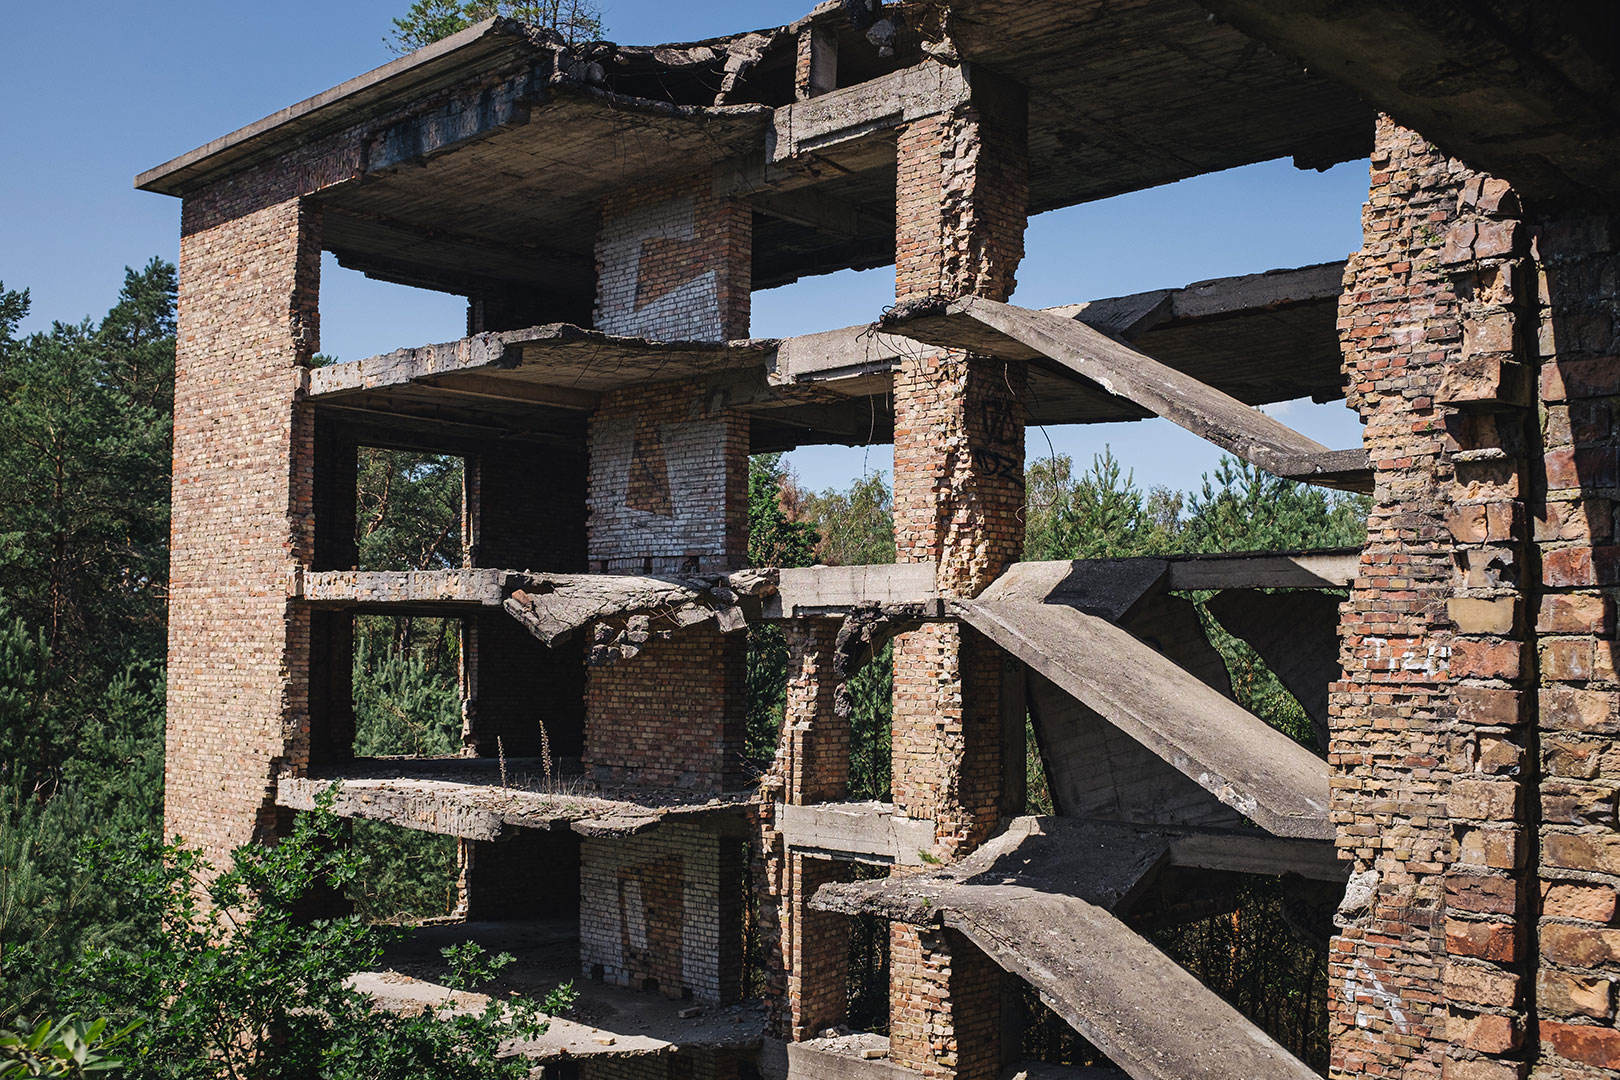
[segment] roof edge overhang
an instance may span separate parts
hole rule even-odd
[[[465,80],[474,68],[495,69],[513,61],[539,56],[544,50],[546,33],[509,18],[488,19],[272,114],[135,176],[135,189],[181,197],[209,183],[273,157],[296,144],[357,122],[364,116]]]

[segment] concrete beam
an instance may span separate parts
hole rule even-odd
[[[942,871],[823,886],[811,901],[813,909],[884,915],[922,925],[939,925],[960,931],[1002,968],[1027,980],[1059,1015],[1137,1080],[1310,1080],[1315,1074],[1158,949],[1110,913],[1126,905],[1168,855],[1168,838],[1126,826],[1048,818],[1020,818],[965,860]]]
[[[1064,606],[1018,602],[956,601],[950,606],[971,625],[1232,808],[1277,835],[1328,839],[1335,834],[1328,816],[1329,780],[1327,764],[1129,633],[1107,621]]]
[[[935,838],[935,823],[931,820],[914,820],[897,813],[893,805],[870,802],[802,805],[778,803],[775,812],[776,827],[789,848],[808,854],[821,854],[855,861],[904,866],[921,866],[926,864],[921,854],[932,850]]]
[[[943,112],[969,100],[971,89],[964,68],[930,61],[871,80],[777,108],[766,134],[766,166],[781,166],[812,152],[821,156],[832,154],[848,168],[856,163],[849,161],[851,145],[910,121]]]
[[[1148,597],[1162,593],[1169,564],[1164,559],[1134,558],[1088,560],[1019,562],[1010,566],[979,598],[985,602],[1015,601],[1067,605],[1116,623],[1124,622]]]
[[[1238,831],[1197,831],[1171,836],[1168,865],[1263,875],[1297,874],[1308,879],[1343,883],[1348,880],[1352,865],[1340,860],[1332,841],[1270,836],[1250,830]]]
[[[1360,563],[1360,551],[1341,550],[1291,553],[1252,553],[1182,556],[1170,560],[1167,587],[1172,591],[1218,590],[1240,588],[1344,588],[1354,582]]]
[[[350,606],[383,605],[421,605],[498,606],[503,598],[503,585],[510,572],[494,568],[432,571],[303,571],[294,583],[293,595],[315,604]]]
[[[934,563],[910,563],[846,566],[818,566],[806,568],[784,568],[778,572],[777,597],[767,603],[765,614],[769,618],[840,617],[857,605],[874,603],[880,605],[913,604],[936,600],[939,596],[936,585],[937,567]]]
[[[1332,451],[1254,408],[1079,321],[1048,311],[1038,311],[967,295],[949,303],[930,301],[884,319],[884,328],[924,342],[1032,362],[1071,374],[1168,420],[1275,475],[1333,487],[1371,491],[1371,473],[1364,450]]]

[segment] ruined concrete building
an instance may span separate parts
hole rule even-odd
[[[138,187],[182,198],[166,826],[214,855],[277,834],[335,778],[341,814],[460,838],[460,922],[430,932],[504,934],[546,980],[578,976],[585,1003],[527,1052],[549,1077],[991,1078],[1020,1063],[1019,1000],[1038,1000],[1133,1078],[1306,1078],[1312,1071],[1143,936],[1180,912],[1229,911],[1234,879],[1285,875],[1302,896],[1326,890],[1330,1075],[1491,1080],[1620,1076],[1615,601],[1620,555],[1615,529],[1620,81],[1612,10],[1523,0],[964,0],[884,6],[828,2],[792,26],[680,46],[577,45],[503,19],[481,24],[234,132],[138,177]],[[1021,563],[1026,426],[1164,417],[1275,474],[1373,495],[1364,549],[1063,563]],[[1347,260],[1039,310],[1010,305],[1029,215],[1266,159],[1315,168],[1371,156],[1362,248]],[[746,570],[748,455],[809,444],[894,444],[895,565]],[[355,618],[382,611],[460,620],[466,752],[451,759],[357,758],[350,673]],[[356,569],[356,460],[362,446],[433,451],[465,460],[465,568],[408,573]],[[468,297],[466,338],[318,367],[321,253],[375,278]],[[895,304],[873,324],[778,341],[750,338],[750,292],[819,273],[895,264]],[[893,638],[892,800],[850,801],[851,727],[839,682]],[[1222,628],[1250,643],[1319,725],[1318,754],[1242,709],[1187,595],[1197,590]],[[762,776],[743,757],[746,637],[765,621],[784,628],[790,663],[780,750]],[[838,1033],[849,1018],[848,934],[876,920],[887,929],[888,1036]],[[1323,448],[1252,406],[1305,397],[1346,401],[1365,424],[1362,447]],[[1025,715],[1031,718],[1057,816],[1026,817]],[[422,984],[378,975],[375,986],[408,999]]]

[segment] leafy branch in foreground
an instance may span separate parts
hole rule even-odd
[[[530,1065],[520,1057],[502,1056],[502,1045],[543,1034],[548,1016],[572,1005],[572,984],[553,990],[542,1003],[516,996],[489,999],[480,1010],[457,1004],[450,998],[406,1016],[384,1011],[349,983],[350,976],[375,965],[385,945],[405,932],[399,928],[369,924],[355,916],[310,920],[305,913],[341,891],[360,870],[360,859],[344,849],[343,824],[329,812],[330,791],[317,811],[300,816],[291,834],[273,846],[247,845],[234,852],[234,866],[216,875],[196,851],[150,843],[135,851],[90,847],[91,868],[104,888],[122,890],[123,904],[156,930],[150,940],[134,948],[110,948],[87,957],[63,979],[75,988],[70,1003],[80,1013],[136,1024],[122,1073],[131,1080],[251,1080],[316,1075],[333,1080],[405,1080],[425,1076],[454,1080],[499,1080],[528,1076]],[[451,989],[469,989],[495,976],[512,958],[491,957],[471,943],[447,950]]]
[[[111,1034],[105,1033],[108,1023],[104,1018],[87,1024],[73,1016],[58,1021],[42,1020],[31,1030],[19,1031],[0,1028],[0,1080],[23,1080],[27,1078],[83,1077],[87,1074],[122,1068],[122,1061],[105,1053],[131,1036],[136,1025],[131,1025]]]

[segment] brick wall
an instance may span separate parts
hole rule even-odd
[[[664,340],[721,340],[746,338],[749,334],[752,239],[752,211],[745,200],[714,195],[710,178],[706,172],[684,185],[677,183],[654,190],[628,191],[615,196],[603,206],[596,255],[598,276],[595,327],[610,333]]]
[[[480,756],[536,756],[542,753],[542,723],[554,758],[581,756],[584,742],[586,677],[583,650],[577,639],[567,639],[547,648],[501,609],[482,609],[464,621],[464,659],[468,694],[466,743]]]
[[[564,573],[584,572],[587,568],[586,519],[587,462],[585,453],[576,449],[509,442],[483,444],[468,457],[466,493],[475,541],[469,556],[471,566]]]
[[[816,1037],[823,1030],[843,1024],[847,1017],[849,988],[848,977],[850,917],[811,910],[808,905],[816,890],[829,882],[853,880],[853,864],[791,852],[788,857],[787,903],[783,909],[782,932],[787,954],[787,999],[790,1024],[786,1037],[796,1042]]]
[[[734,790],[743,785],[746,771],[743,757],[746,720],[746,639],[742,633],[723,635],[710,623],[677,631],[670,640],[649,642],[637,656],[588,669],[584,763],[587,773],[602,783],[624,783],[711,791]]]
[[[588,548],[591,570],[620,573],[722,572],[746,565],[749,426],[745,415],[712,402],[700,382],[686,381],[615,391],[607,394],[591,418],[588,441],[590,463]]]
[[[742,956],[741,894],[738,885],[744,872],[742,842],[721,838],[689,825],[668,824],[630,837],[586,838],[581,851],[580,939],[582,972],[615,985],[656,990],[669,997],[689,996],[710,1003],[734,1000],[738,995]]]
[[[1455,843],[1445,877],[1447,1074],[1469,1080],[1506,1080],[1521,1076],[1528,1022],[1526,961],[1531,923],[1531,877],[1517,854],[1526,851],[1528,803],[1534,794],[1534,770],[1527,758],[1523,687],[1533,678],[1534,656],[1525,643],[1525,612],[1536,592],[1527,561],[1526,464],[1533,426],[1520,322],[1533,293],[1516,199],[1504,181],[1471,174],[1462,179],[1439,261],[1450,275],[1461,332],[1461,350],[1449,363],[1434,400],[1445,410],[1452,470],[1446,523],[1453,545],[1452,593],[1446,608],[1453,627],[1450,662],[1453,720],[1448,749],[1449,790],[1446,807]],[[1490,852],[1514,852],[1514,859],[1490,858]]]
[[[179,834],[220,862],[239,844],[274,833],[273,784],[278,771],[307,766],[309,611],[287,599],[293,568],[312,555],[313,428],[307,409],[293,404],[304,366],[318,347],[319,217],[303,200],[243,183],[223,185],[185,201],[182,217],[171,547],[165,836]]]
[[[1620,453],[1613,416],[1620,390],[1620,361],[1616,361],[1616,282],[1620,277],[1620,223],[1610,216],[1569,213],[1534,221],[1533,248],[1542,272],[1525,290],[1535,307],[1525,329],[1539,352],[1542,446],[1531,518],[1544,591],[1529,613],[1538,636],[1539,690],[1540,830],[1540,967],[1535,988],[1541,1062],[1535,1075],[1552,1079],[1620,1076],[1620,1034],[1615,1027],[1614,987],[1620,976],[1620,930],[1614,929],[1620,873],[1620,836],[1616,832],[1616,801],[1620,794],[1620,766],[1613,751],[1620,728],[1620,679],[1617,675],[1614,604],[1620,572],[1614,513],[1620,486]]]

